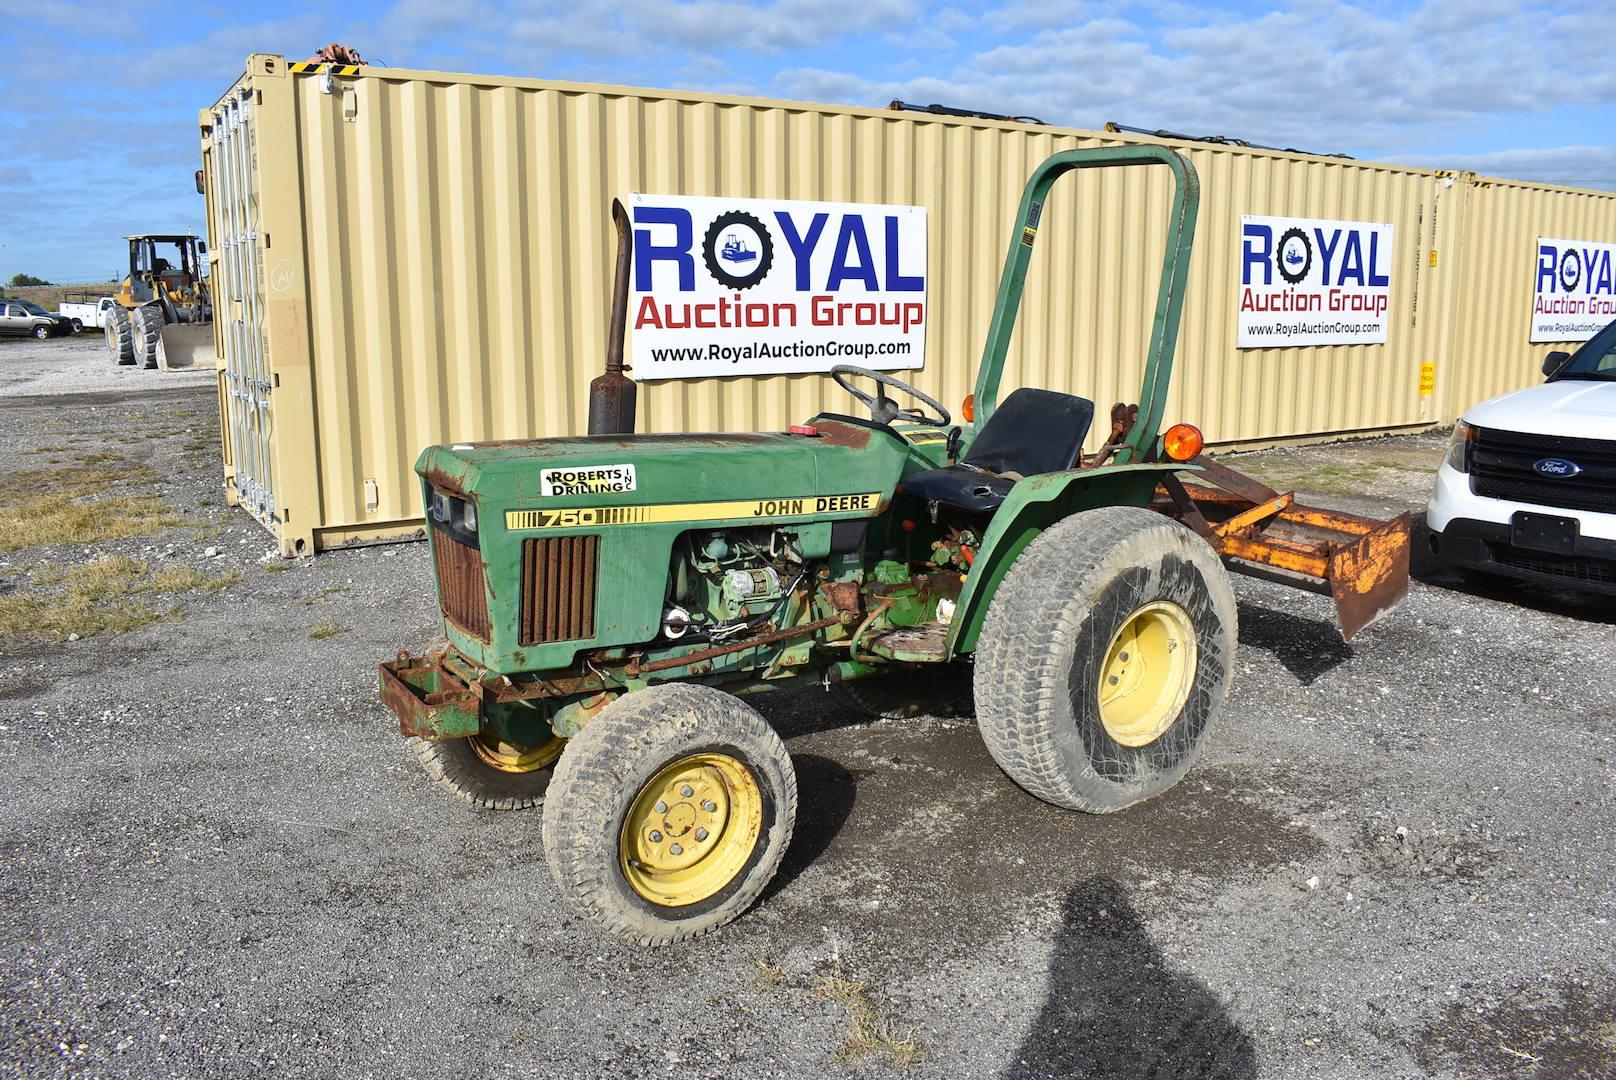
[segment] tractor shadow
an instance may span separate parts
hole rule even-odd
[[[824,855],[851,815],[856,799],[856,780],[852,773],[833,760],[816,754],[794,752],[792,759],[797,775],[799,797],[798,810],[792,841],[774,877],[763,894],[765,900],[788,887],[804,871]]]
[[[1066,895],[1055,941],[1044,1005],[1003,1076],[1003,1080],[1120,1080],[1194,1077],[1203,1080],[1247,1080],[1256,1076],[1256,1054],[1251,1040],[1212,991],[1194,977],[1172,970],[1117,881],[1101,876],[1082,881]]]
[[[1300,616],[1241,600],[1238,604],[1239,620],[1239,644],[1271,653],[1303,686],[1310,685],[1354,656],[1352,647],[1341,640],[1339,628],[1330,622]]]

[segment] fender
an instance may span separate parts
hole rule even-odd
[[[1174,462],[1155,462],[1056,472],[1028,477],[1016,483],[994,516],[968,574],[951,622],[947,644],[950,658],[973,651],[990,602],[1011,565],[1030,541],[1045,529],[1075,513],[1102,506],[1123,505],[1146,507],[1163,476],[1175,472],[1198,472],[1200,467]]]

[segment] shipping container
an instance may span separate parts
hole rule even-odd
[[[1532,341],[1532,327],[1539,237],[1608,244],[1616,243],[1616,194],[1466,175],[1461,178],[1467,207],[1461,272],[1461,306],[1456,315],[1456,349],[1463,362],[1453,366],[1451,380],[1444,386],[1442,419],[1449,423],[1479,401],[1542,381],[1541,364],[1551,350],[1573,350],[1581,340]]]
[[[585,430],[587,384],[604,362],[613,255],[610,201],[634,192],[915,205],[927,208],[929,321],[923,369],[903,377],[954,407],[971,388],[1021,187],[1034,166],[1052,152],[1090,144],[1163,140],[918,113],[508,78],[298,63],[255,53],[241,79],[200,117],[217,312],[221,404],[228,494],[272,531],[286,554],[418,534],[421,510],[412,462],[431,443],[571,434]],[[1464,260],[1437,256],[1460,248],[1470,181],[1435,171],[1199,142],[1168,142],[1191,157],[1200,175],[1203,201],[1168,419],[1199,423],[1211,444],[1251,446],[1298,438],[1419,429],[1446,419],[1456,392],[1454,337]],[[1063,180],[1047,206],[1004,386],[1038,385],[1110,403],[1136,397],[1151,319],[1170,184],[1158,171],[1110,170]],[[1391,306],[1385,344],[1237,349],[1243,214],[1383,223],[1393,227]],[[822,409],[848,411],[854,405],[826,376],[812,374],[641,383],[640,431],[781,429]]]

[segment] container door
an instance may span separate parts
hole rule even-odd
[[[214,112],[213,149],[208,161],[211,188],[217,209],[216,238],[219,272],[215,285],[215,315],[225,362],[223,403],[226,429],[235,452],[235,483],[239,501],[266,525],[273,525],[275,506],[271,468],[271,388],[264,320],[264,262],[260,237],[261,210],[254,163],[257,150],[252,94],[244,83]]]

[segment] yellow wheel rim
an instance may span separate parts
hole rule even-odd
[[[636,795],[620,830],[620,868],[630,886],[644,899],[660,906],[678,907],[700,902],[718,893],[741,873],[751,858],[763,826],[763,797],[753,771],[736,759],[725,754],[707,753],[679,759],[659,771]]]
[[[1113,637],[1102,665],[1098,689],[1100,716],[1105,730],[1116,743],[1135,748],[1146,746],[1161,736],[1180,713],[1192,687],[1197,669],[1197,641],[1194,626],[1187,612],[1169,601],[1154,601],[1134,611]]]
[[[480,733],[469,738],[470,747],[479,759],[494,769],[510,773],[528,773],[554,764],[562,752],[565,740],[553,735],[549,739],[529,748],[521,748],[487,733]]]

